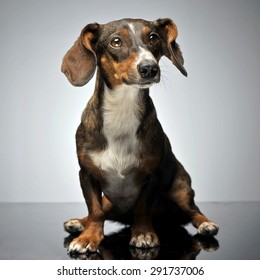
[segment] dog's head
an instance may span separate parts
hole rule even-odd
[[[107,85],[110,88],[123,84],[131,85],[142,88],[146,88],[160,80],[160,70],[158,64],[160,58],[164,55],[170,59],[183,75],[188,76],[183,64],[184,60],[176,39],[178,32],[175,23],[170,19],[167,18],[154,21],[145,21],[141,19],[126,19],[115,21],[102,25],[96,23],[87,25],[82,31],[80,36],[64,57],[62,64],[62,71],[74,86],[83,86],[93,77],[96,67],[98,66]]]

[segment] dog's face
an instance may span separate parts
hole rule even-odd
[[[81,35],[74,45],[65,56],[63,61],[62,70],[73,85],[80,86],[84,85],[91,79],[94,74],[96,66],[98,66],[107,85],[111,89],[119,85],[126,84],[141,88],[146,88],[160,81],[160,70],[158,64],[159,60],[163,55],[167,56],[182,73],[183,75],[187,76],[187,72],[183,66],[183,57],[178,45],[175,40],[177,36],[177,26],[169,19],[160,19],[156,21],[145,21],[141,19],[122,19],[124,20],[114,21],[104,25],[94,24],[89,24],[82,30]]]
[[[97,59],[97,64],[106,80],[106,83],[111,87],[122,84],[123,83],[140,87],[147,87],[155,82],[159,82],[160,78],[160,71],[158,66],[158,62],[163,53],[161,44],[158,32],[155,28],[154,24],[140,20],[124,20],[110,23],[110,24],[103,26],[102,31],[96,51]]]

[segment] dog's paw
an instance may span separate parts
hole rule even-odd
[[[100,241],[98,240],[91,240],[80,236],[76,238],[70,243],[70,244],[68,248],[68,253],[73,254],[84,254],[87,252],[96,252],[98,248]]]
[[[75,238],[70,244],[68,248],[68,253],[73,254],[83,254],[87,252],[87,245],[89,244],[85,244],[87,243],[81,241],[79,238]]]
[[[148,233],[142,233],[135,235],[133,235],[130,241],[129,245],[134,247],[141,248],[150,248],[157,247],[161,244],[159,244],[159,240],[157,236],[154,232],[150,232]]]
[[[79,233],[83,231],[84,227],[83,226],[78,219],[72,219],[68,220],[68,221],[64,223],[64,230],[69,233],[71,234],[75,233]]]
[[[216,224],[212,222],[204,222],[199,226],[198,230],[198,234],[205,236],[213,236],[217,234],[219,229],[219,226]]]

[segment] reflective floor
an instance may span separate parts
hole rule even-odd
[[[198,203],[201,210],[211,219],[220,225],[220,230],[216,238],[202,238],[196,235],[196,231],[192,226],[173,228],[169,225],[166,230],[163,230],[159,233],[161,244],[160,248],[143,250],[128,247],[130,232],[129,228],[123,226],[115,223],[106,222],[105,227],[105,238],[101,245],[98,253],[87,255],[78,255],[68,256],[66,247],[73,238],[63,231],[63,222],[70,218],[81,217],[85,216],[86,212],[86,206],[82,203],[11,203],[0,203],[0,259],[15,259],[19,260],[24,259],[37,259],[41,260],[48,259],[52,260],[57,259],[68,259],[72,258],[79,259],[203,259],[201,260],[213,259],[217,260],[224,259],[231,259],[235,260],[242,259],[260,259],[260,247],[259,243],[260,231],[260,202],[237,202],[235,203]]]

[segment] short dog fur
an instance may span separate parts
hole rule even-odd
[[[147,21],[140,19],[124,19],[104,24],[93,23],[86,26],[82,31],[79,38],[63,58],[62,71],[74,86],[82,86],[89,82],[96,70],[96,83],[94,93],[83,113],[81,121],[76,134],[77,152],[80,169],[79,173],[81,186],[88,209],[88,216],[81,219],[72,219],[64,223],[65,230],[70,233],[80,232],[79,236],[72,241],[69,247],[69,252],[84,253],[88,251],[96,251],[104,236],[104,220],[109,219],[131,225],[131,233],[130,246],[142,248],[147,248],[159,246],[159,240],[155,228],[163,221],[169,224],[190,222],[198,229],[198,233],[204,235],[216,235],[219,227],[203,215],[194,202],[194,192],[191,187],[191,178],[172,152],[171,145],[158,120],[154,106],[149,94],[149,86],[160,81],[160,69],[158,63],[163,55],[170,59],[183,75],[188,76],[184,66],[184,60],[178,44],[176,43],[177,27],[171,19],[166,18],[153,21]]]

